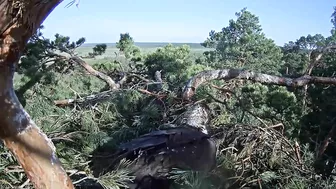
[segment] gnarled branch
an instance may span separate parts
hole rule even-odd
[[[197,88],[202,84],[209,81],[214,80],[225,80],[238,79],[249,80],[265,84],[270,84],[283,86],[296,87],[300,87],[304,86],[308,84],[323,84],[336,85],[336,78],[324,77],[317,77],[305,75],[301,77],[297,78],[293,78],[283,77],[254,72],[252,71],[237,69],[225,69],[221,70],[216,70],[204,71],[199,73],[190,79],[185,86],[182,95],[184,99],[188,99],[192,97],[195,93]]]

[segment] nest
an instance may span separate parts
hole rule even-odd
[[[216,138],[219,146],[218,152],[219,164],[220,164],[216,171],[217,172],[225,170],[227,179],[226,184],[231,186],[229,188],[251,187],[254,188],[284,188],[284,186],[290,184],[294,179],[293,175],[302,176],[310,173],[302,162],[302,154],[299,145],[295,142],[290,141],[284,137],[282,133],[277,130],[273,127],[266,128],[257,126],[245,125],[226,125],[220,127],[215,133],[214,138]],[[227,174],[228,170],[231,170],[231,174]]]

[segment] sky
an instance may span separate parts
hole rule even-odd
[[[330,21],[333,8],[336,4],[331,0],[283,0],[279,1],[273,0],[140,0],[80,0],[78,8],[74,5],[68,8],[64,7],[72,0],[64,0],[46,19],[43,24],[45,28],[43,31],[45,37],[52,38],[57,33],[67,36],[74,40],[84,36],[87,43],[113,43],[118,41],[121,33],[129,32],[135,42],[168,42],[199,43],[205,41],[211,30],[219,31],[228,25],[230,19],[236,19],[235,13],[246,7],[247,10],[258,16],[264,32],[268,38],[272,38],[276,44],[281,45],[290,41],[294,41],[300,37],[310,34],[321,34],[325,36],[329,36],[332,25]]]

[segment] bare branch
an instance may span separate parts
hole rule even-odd
[[[316,65],[321,59],[324,54],[330,50],[335,50],[336,48],[336,46],[335,45],[329,46],[328,46],[322,49],[319,54],[314,58],[316,59],[310,60],[310,64],[309,64],[305,73],[305,75],[310,75],[313,69]],[[310,57],[312,53],[309,53],[309,59],[312,58]]]
[[[63,106],[68,106],[74,104],[80,105],[81,106],[92,105],[96,103],[103,102],[104,102],[112,98],[114,96],[113,94],[118,90],[110,90],[106,91],[91,95],[83,97],[84,98],[75,99],[71,99],[55,100],[54,103],[56,106],[65,107]],[[137,89],[138,92],[152,96],[154,96],[159,99],[166,97],[168,96],[165,94],[157,94],[144,89]]]
[[[190,79],[185,86],[182,95],[184,99],[190,99],[195,93],[197,88],[202,84],[209,81],[214,80],[225,80],[238,79],[249,80],[265,84],[269,84],[276,85],[294,87],[300,87],[304,86],[308,84],[323,84],[336,85],[336,78],[324,77],[317,77],[305,75],[301,77],[297,78],[291,78],[276,76],[265,74],[260,73],[256,73],[252,71],[237,69],[224,69],[222,70],[216,70],[204,71],[199,73]]]
[[[110,89],[116,89],[120,88],[120,84],[117,83],[107,75],[96,70],[91,66],[83,60],[77,56],[73,56],[69,58],[69,60],[79,64],[80,65],[85,69],[91,74],[103,80],[109,85]]]

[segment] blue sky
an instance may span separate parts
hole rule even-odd
[[[264,32],[266,36],[273,39],[279,46],[291,40],[295,40],[303,35],[319,33],[328,36],[332,27],[330,21],[330,17],[333,11],[333,6],[336,6],[336,2],[329,0],[283,0],[279,1],[271,0],[140,0],[81,0],[78,8],[74,5],[69,8],[64,7],[72,0],[64,0],[49,16],[43,24],[46,27],[44,31],[45,36],[51,38],[57,33],[68,36],[74,39],[84,36],[88,43],[103,43],[116,42],[119,38],[120,33],[129,32],[136,42],[203,42],[207,37],[210,30],[214,30],[218,31],[222,28],[228,25],[229,19],[235,19],[235,13],[245,7],[254,14],[258,16]]]

